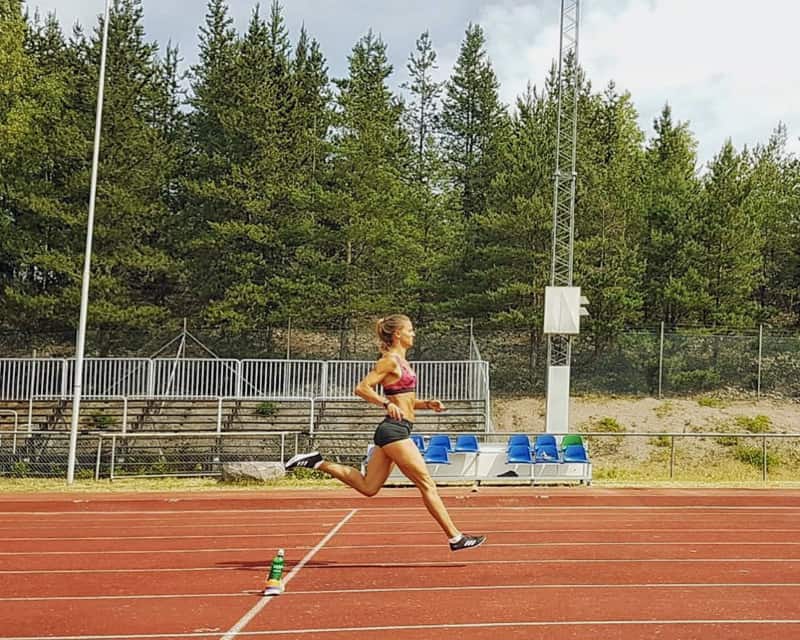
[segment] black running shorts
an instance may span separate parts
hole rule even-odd
[[[382,447],[391,443],[409,438],[413,424],[407,420],[397,420],[387,417],[378,425],[374,434],[374,442],[377,446]]]

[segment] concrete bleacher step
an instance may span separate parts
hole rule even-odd
[[[316,432],[333,431],[373,431],[385,414],[382,409],[365,404],[362,400],[339,400],[320,402],[317,411]],[[440,413],[423,410],[417,412],[415,426],[415,430],[425,432],[429,431],[460,432],[479,432],[485,430],[485,406],[482,402],[446,401],[447,411]]]

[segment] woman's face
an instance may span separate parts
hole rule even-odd
[[[397,330],[395,335],[398,344],[406,349],[412,346],[415,338],[415,332],[411,322],[405,322],[401,328]]]

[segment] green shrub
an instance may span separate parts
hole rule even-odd
[[[747,416],[737,416],[735,419],[735,423],[737,427],[750,433],[768,433],[772,431],[772,424],[771,419],[767,416],[759,414],[753,417]]]
[[[666,417],[672,414],[674,409],[674,405],[671,401],[667,400],[661,403],[653,409],[657,417],[662,418]]]
[[[609,417],[605,417],[593,425],[592,431],[615,433],[626,433],[626,428],[618,422],[615,418]]]
[[[722,399],[711,396],[702,396],[697,399],[697,404],[704,407],[715,408],[723,408],[729,405],[728,403]]]
[[[277,405],[274,402],[266,401],[261,403],[256,407],[255,412],[258,415],[264,417],[272,417],[277,413],[278,409]]]
[[[670,447],[671,442],[671,438],[666,435],[658,435],[660,436],[655,436],[649,439],[651,446],[662,448]]]
[[[701,391],[718,388],[720,385],[720,376],[718,372],[712,369],[700,369],[696,370],[681,372],[673,375],[670,380],[672,386],[675,390],[687,392],[694,391]]]
[[[609,437],[591,436],[587,437],[589,447],[593,454],[604,455],[612,455],[617,453],[623,444],[623,437],[621,436]],[[626,428],[622,425],[613,417],[605,417],[595,422],[590,422],[583,425],[578,429],[582,431],[590,431],[614,434],[626,433]]]
[[[763,452],[761,447],[746,445],[737,445],[733,451],[733,455],[736,460],[761,469],[763,462]],[[767,454],[767,468],[778,466],[780,461],[777,455],[768,451]]]
[[[29,463],[25,461],[16,461],[11,465],[10,474],[13,477],[21,478],[26,477],[30,474],[31,470]]]
[[[89,414],[89,425],[91,429],[98,430],[107,430],[111,428],[115,425],[115,421],[113,417],[107,414],[100,412]]]

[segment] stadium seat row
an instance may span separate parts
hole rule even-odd
[[[560,463],[585,463],[589,461],[581,436],[574,434],[567,434],[562,437],[560,448],[553,434],[544,434],[537,436],[532,446],[528,436],[524,434],[514,434],[509,437],[506,447],[507,463],[513,464]],[[449,454],[453,452],[480,453],[480,443],[475,435],[458,435],[454,447],[449,436],[441,434],[430,436],[426,445],[424,438],[418,434],[412,434],[411,438],[423,454],[425,461],[431,464],[450,464]]]

